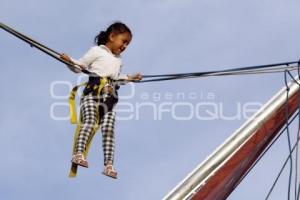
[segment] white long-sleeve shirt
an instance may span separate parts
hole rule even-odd
[[[107,77],[111,78],[115,80],[124,79],[128,79],[128,76],[124,74],[121,74],[122,61],[120,57],[115,55],[104,45],[99,45],[101,46],[95,46],[89,49],[87,53],[81,58],[78,60],[72,59],[72,60],[75,64],[84,66],[84,68],[91,72],[93,72],[102,77]],[[74,72],[79,72],[79,70],[71,66],[67,66]]]

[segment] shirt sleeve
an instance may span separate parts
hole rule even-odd
[[[75,64],[83,66],[85,68],[86,68],[94,62],[98,56],[97,51],[98,50],[94,47],[93,47],[89,49],[85,55],[78,60],[72,58],[72,60]]]
[[[120,58],[121,65],[120,63],[120,68],[118,78],[116,79],[121,80],[128,80],[128,76],[127,75],[122,73],[122,68],[123,64],[122,66],[122,61]]]

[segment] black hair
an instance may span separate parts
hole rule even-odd
[[[131,31],[124,23],[120,22],[116,22],[112,24],[105,30],[107,31],[102,31],[96,36],[94,40],[95,44],[100,45],[105,45],[107,42],[110,34],[113,33],[118,34],[125,33],[129,33],[132,38],[132,34]]]

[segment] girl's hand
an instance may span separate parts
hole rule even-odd
[[[142,75],[139,73],[132,75],[128,75],[128,80],[131,81],[138,81],[142,80]]]
[[[78,66],[82,69],[86,68],[85,67],[85,66],[78,64],[74,63],[72,60],[67,54],[63,53],[60,55],[60,58],[69,63],[73,65],[77,65]]]
[[[139,80],[138,81],[142,80],[142,75],[139,73],[138,72],[135,76],[135,80]]]
[[[106,85],[106,87],[105,85],[103,89],[104,91],[104,92],[108,94],[112,94],[113,92],[113,87],[110,85]]]
[[[60,55],[60,57],[61,59],[69,63],[70,63],[74,64],[71,59],[67,54],[63,53]]]

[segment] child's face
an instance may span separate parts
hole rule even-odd
[[[110,36],[111,48],[112,53],[116,55],[120,55],[126,48],[129,44],[131,40],[131,35],[129,33],[125,32],[126,33],[113,34]]]

